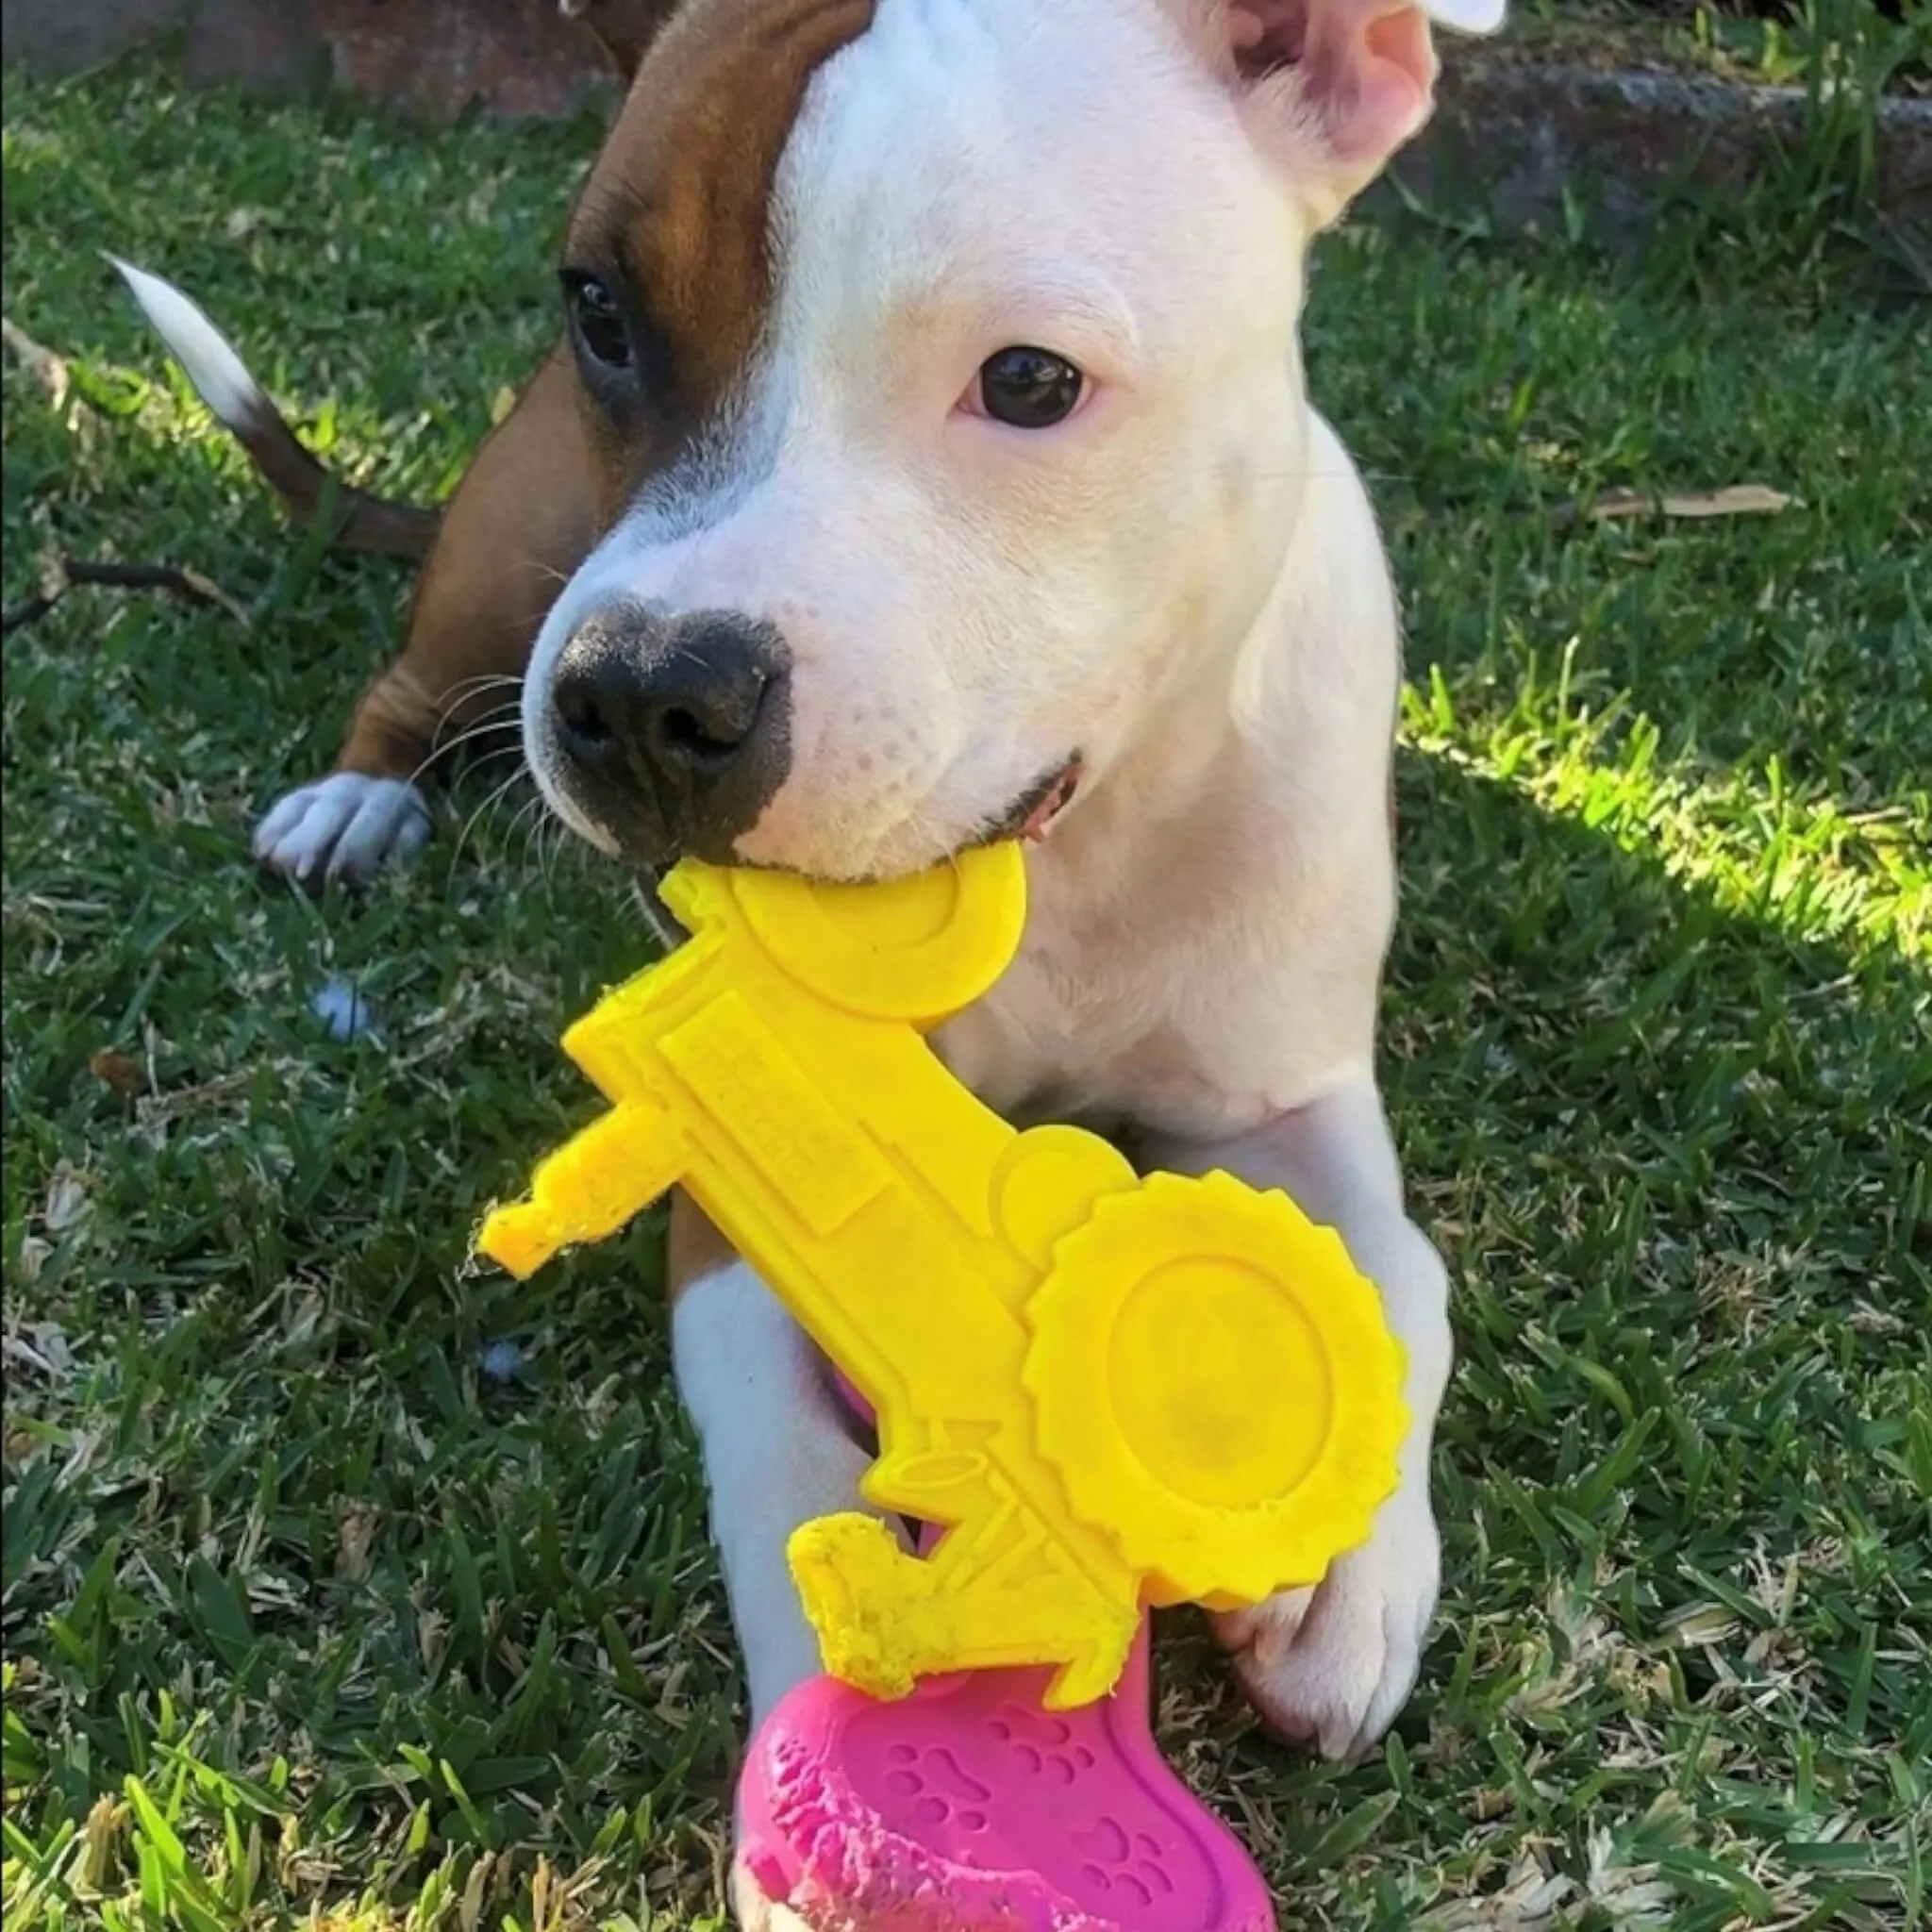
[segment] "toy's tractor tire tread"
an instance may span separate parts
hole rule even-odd
[[[1076,1515],[1111,1535],[1125,1563],[1145,1576],[1154,1602],[1257,1603],[1280,1588],[1318,1582],[1335,1556],[1367,1539],[1375,1510],[1394,1488],[1403,1432],[1402,1352],[1385,1325],[1376,1291],[1356,1269],[1337,1233],[1309,1222],[1289,1199],[1216,1174],[1197,1178],[1159,1174],[1131,1191],[1108,1196],[1056,1247],[1052,1267],[1026,1305],[1033,1339],[1024,1366],[1041,1457],[1055,1468]],[[1204,1332],[1220,1321],[1220,1338],[1185,1332],[1198,1313]],[[1280,1407],[1240,1399],[1274,1393]],[[1252,1336],[1257,1356],[1241,1361]],[[1235,1444],[1224,1460],[1215,1444]]]

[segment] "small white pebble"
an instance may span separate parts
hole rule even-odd
[[[524,1368],[525,1357],[522,1346],[513,1340],[500,1340],[486,1344],[479,1353],[479,1366],[486,1378],[498,1383],[507,1383],[518,1379]]]
[[[380,1044],[381,1036],[374,1023],[366,1001],[349,982],[338,975],[332,975],[316,993],[311,1002],[311,1009],[325,1024],[332,1039],[345,1041],[367,1036]]]

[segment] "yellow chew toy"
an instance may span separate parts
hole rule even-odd
[[[964,1668],[1057,1664],[1046,1705],[1059,1709],[1105,1695],[1124,1666],[1145,1606],[1194,1601],[1229,1608],[1321,1577],[1335,1556],[1366,1538],[1374,1510],[1393,1488],[1405,1416],[1400,1349],[1335,1232],[1312,1224],[1283,1193],[1257,1191],[1226,1175],[1140,1177],[1107,1141],[1064,1125],[1016,1132],[951,1075],[922,1036],[989,990],[1018,950],[1026,902],[1022,849],[1004,843],[908,879],[854,887],[682,863],[662,888],[690,941],[600,1002],[562,1044],[614,1106],[537,1168],[529,1199],[489,1215],[480,1250],[523,1276],[565,1245],[605,1239],[673,1185],[681,1183],[876,1410],[881,1452],[862,1488],[872,1505],[946,1527],[929,1557],[909,1556],[876,1519],[856,1511],[805,1524],[788,1555],[829,1673],[879,1697],[905,1695],[919,1676]]]

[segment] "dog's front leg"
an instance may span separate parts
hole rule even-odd
[[[821,1355],[749,1266],[740,1259],[687,1198],[674,1199],[670,1257],[675,1368],[680,1393],[699,1438],[709,1491],[710,1517],[734,1626],[744,1657],[754,1728],[791,1688],[821,1671],[817,1642],[805,1619],[785,1557],[791,1531],[815,1516],[859,1507],[858,1484],[873,1458],[855,1438],[854,1422]]]
[[[1414,1683],[1440,1585],[1439,1542],[1429,1493],[1429,1458],[1434,1424],[1452,1362],[1445,1269],[1435,1248],[1406,1215],[1396,1156],[1378,1092],[1366,1076],[1249,1135],[1221,1143],[1150,1141],[1146,1165],[1194,1174],[1223,1168],[1255,1186],[1283,1189],[1311,1218],[1340,1231],[1356,1263],[1379,1288],[1387,1319],[1407,1353],[1406,1396],[1412,1420],[1402,1449],[1399,1489],[1379,1512],[1371,1541],[1337,1560],[1319,1589],[1283,1592],[1257,1607],[1215,1620],[1257,1708],[1282,1735],[1314,1741],[1328,1757],[1352,1758],[1367,1751],[1393,1721]]]

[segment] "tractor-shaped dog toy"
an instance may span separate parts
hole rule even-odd
[[[1023,849],[1003,843],[892,883],[843,886],[685,862],[666,878],[662,897],[691,937],[575,1024],[563,1043],[613,1108],[537,1168],[530,1198],[490,1215],[478,1246],[521,1275],[563,1246],[605,1239],[675,1183],[688,1191],[876,1411],[880,1454],[863,1487],[872,1505],[942,1527],[929,1556],[907,1554],[876,1518],[856,1511],[809,1523],[793,1537],[789,1557],[829,1674],[879,1698],[904,1696],[920,1677],[962,1669],[1052,1664],[1043,1704],[1058,1711],[1105,1696],[1120,1676],[1149,1605],[1236,1607],[1322,1577],[1333,1557],[1361,1541],[1393,1483],[1405,1419],[1400,1350],[1336,1233],[1225,1174],[1141,1177],[1107,1141],[1067,1126],[1016,1132],[951,1075],[924,1035],[991,989],[1019,947],[1026,907]]]

